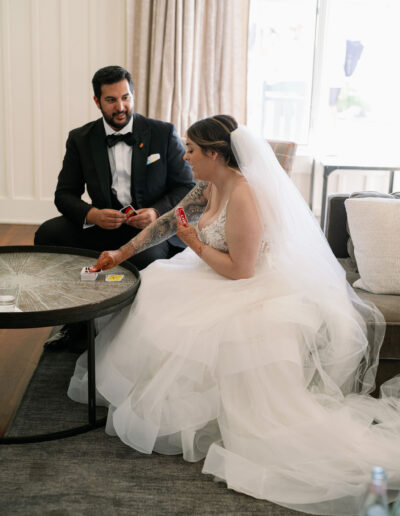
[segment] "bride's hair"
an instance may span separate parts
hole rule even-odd
[[[216,116],[205,118],[198,121],[191,125],[187,131],[187,137],[201,148],[203,152],[210,150],[216,151],[222,156],[229,167],[238,169],[239,167],[235,156],[232,149],[230,135],[238,126],[237,122],[231,115],[216,115]]]

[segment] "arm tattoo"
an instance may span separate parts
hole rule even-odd
[[[188,221],[192,224],[197,222],[204,211],[207,204],[207,200],[204,195],[205,190],[208,186],[208,182],[202,181],[198,181],[195,186],[182,200],[179,204],[185,211]],[[175,224],[175,230],[176,228],[176,222]],[[175,208],[173,211],[175,212]]]
[[[177,229],[175,212],[175,208],[173,208],[144,229],[136,236],[124,245],[121,249],[126,250],[130,255],[134,255],[166,240],[175,234]],[[203,194],[209,183],[202,181],[198,181],[195,187],[183,198],[179,204],[185,211],[189,222],[192,224],[198,221],[207,204],[207,200]]]

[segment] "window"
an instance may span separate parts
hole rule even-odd
[[[400,118],[400,70],[397,53],[400,48],[400,33],[396,26],[400,16],[400,2],[396,0],[251,0],[249,36],[248,107],[248,124],[267,138],[293,140],[300,144],[314,146],[319,152],[331,154],[360,150],[383,148],[387,152],[397,147],[397,129]]]
[[[315,26],[316,20],[316,0],[252,0],[250,10],[248,88],[248,122],[255,130],[261,131],[265,137],[275,139],[288,139],[303,143],[307,142],[310,126],[310,111],[312,84]]]

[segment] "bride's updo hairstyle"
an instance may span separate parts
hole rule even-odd
[[[237,169],[239,168],[237,161],[233,153],[230,140],[230,135],[239,125],[231,115],[216,115],[216,116],[205,118],[198,121],[191,125],[187,131],[188,138],[200,147],[204,153],[209,150],[217,151],[221,155],[228,166]]]

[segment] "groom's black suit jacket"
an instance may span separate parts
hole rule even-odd
[[[155,120],[136,114],[133,119],[133,132],[135,141],[132,154],[131,191],[132,203],[135,208],[155,208],[160,215],[170,210],[186,195],[194,185],[191,168],[183,159],[184,149],[173,124]],[[116,199],[111,190],[112,179],[106,143],[106,135],[102,118],[71,131],[66,144],[66,151],[55,194],[55,204],[59,211],[81,228],[88,212],[93,206],[100,209],[117,208]],[[81,199],[86,186],[92,205]],[[161,158],[147,165],[148,156],[158,154]]]

